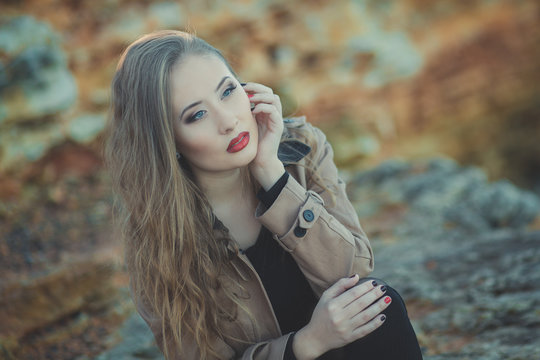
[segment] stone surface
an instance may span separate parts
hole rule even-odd
[[[61,320],[86,311],[103,311],[115,301],[115,290],[110,280],[114,270],[110,264],[95,262],[79,261],[70,265],[59,266],[52,271],[24,277],[24,281],[20,279],[3,280],[0,285],[0,316],[2,320],[0,327],[0,347],[9,354],[13,350],[18,351],[19,341],[26,335],[39,329],[45,328]]]
[[[16,17],[3,19],[0,25],[0,53],[2,58],[3,80],[0,88],[2,96],[0,104],[0,125],[12,122],[31,121],[65,110],[75,103],[77,96],[77,88],[73,77],[67,66],[65,55],[60,46],[60,38],[47,23],[38,21],[29,16]]]
[[[540,335],[540,246],[540,231],[529,227],[537,219],[540,212],[540,201],[533,193],[520,190],[507,182],[488,183],[484,173],[476,168],[465,168],[448,159],[434,159],[429,161],[409,163],[397,160],[388,161],[373,169],[354,176],[350,188],[350,193],[374,248],[376,263],[374,275],[383,278],[399,290],[411,307],[415,326],[428,359],[522,359],[537,358],[540,351],[535,341]]]
[[[64,138],[59,130],[60,123],[49,118],[73,106],[77,97],[77,88],[74,77],[68,69],[64,53],[60,46],[60,38],[47,23],[38,21],[29,16],[21,16],[0,20],[0,93],[0,169],[8,169],[21,166],[38,159]]]
[[[69,127],[69,135],[75,142],[84,144],[88,143],[92,141],[104,130],[106,122],[106,116],[103,114],[83,114],[71,120]]]
[[[120,342],[110,349],[94,358],[94,360],[118,360],[123,359],[127,360],[136,358],[137,359],[160,360],[164,358],[160,351],[155,344],[153,336],[150,330],[145,322],[136,312],[127,319],[119,330],[117,334]]]

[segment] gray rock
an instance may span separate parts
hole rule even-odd
[[[41,157],[51,148],[66,139],[62,127],[62,122],[59,115],[75,103],[77,96],[77,87],[73,76],[68,68],[65,55],[60,45],[60,37],[46,24],[28,16],[10,18],[1,18],[0,23],[0,155],[0,171],[20,167]]]
[[[40,22],[28,16],[22,16],[0,20],[0,53],[2,57],[2,69],[0,73],[0,108],[0,125],[3,123],[36,120],[69,108],[75,102],[77,95],[77,89],[75,81],[67,67],[65,55],[60,46],[59,36],[46,23]]]
[[[526,226],[536,218],[540,211],[539,200],[534,194],[517,188],[507,181],[488,183],[485,174],[477,168],[462,168],[451,160],[437,159],[431,161],[406,164],[394,161],[383,164],[377,168],[354,177],[349,192],[355,206],[360,209],[376,208],[383,213],[388,206],[400,205],[409,207],[405,215],[392,227],[371,237],[376,263],[374,275],[384,279],[399,291],[406,300],[430,305],[431,310],[413,323],[420,336],[445,346],[455,338],[474,340],[457,352],[445,354],[425,354],[427,359],[539,359],[540,347],[534,345],[540,335],[540,231],[527,230]],[[393,241],[380,241],[389,238]]]
[[[93,140],[104,130],[106,123],[106,114],[84,114],[71,120],[69,127],[69,134],[71,138],[77,142],[82,143],[87,143]]]
[[[118,337],[117,344],[93,359],[98,360],[130,360],[134,359],[157,360],[163,359],[163,356],[155,344],[153,335],[145,322],[138,314],[134,313],[124,323],[114,336]]]

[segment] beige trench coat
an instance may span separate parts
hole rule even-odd
[[[309,156],[326,185],[335,192],[334,205],[330,193],[307,179],[303,166],[287,164],[287,150],[280,147],[286,168],[290,175],[284,188],[269,209],[260,203],[256,211],[256,218],[269,230],[273,233],[273,237],[286,251],[290,252],[318,297],[340,278],[358,274],[362,277],[366,276],[372,271],[374,264],[372,251],[368,240],[360,225],[354,209],[346,195],[344,182],[338,177],[337,169],[333,161],[333,151],[322,132],[305,121],[304,117],[285,119],[286,128],[303,127],[312,133],[316,143]],[[240,252],[233,260],[243,279],[242,283],[249,296],[242,297],[244,304],[251,313],[251,317],[240,310],[237,320],[226,325],[232,336],[246,340],[226,343],[223,339],[216,339],[214,348],[227,358],[234,359],[281,360],[290,334],[282,334],[268,297],[260,279],[247,257]],[[171,359],[200,359],[199,352],[192,339],[185,338],[181,349],[170,347]],[[137,309],[153,331],[158,345],[161,345],[162,334],[160,320],[153,316],[150,311],[139,304]],[[313,216],[304,216],[309,209]],[[295,140],[292,134],[290,140]],[[306,154],[299,154],[301,158]]]

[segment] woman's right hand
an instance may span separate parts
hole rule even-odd
[[[387,296],[383,297],[386,287],[377,285],[373,280],[366,281],[355,286],[359,280],[358,274],[352,277],[340,279],[323,293],[314,311],[310,322],[295,334],[293,341],[293,351],[298,360],[313,359],[332,349],[344,346],[369,334],[384,323],[385,316],[380,313],[391,303],[391,298]]]

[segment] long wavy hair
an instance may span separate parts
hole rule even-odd
[[[113,189],[120,203],[119,209],[121,232],[125,245],[125,254],[132,294],[136,302],[141,302],[161,320],[161,345],[167,359],[169,350],[181,348],[184,335],[194,338],[202,358],[221,357],[211,346],[213,337],[225,339],[230,336],[223,328],[224,323],[235,319],[240,302],[230,286],[224,286],[224,281],[231,282],[237,288],[242,289],[241,276],[233,276],[237,271],[231,259],[238,251],[237,245],[225,234],[218,236],[214,230],[216,223],[210,204],[194,179],[188,165],[177,159],[173,126],[170,77],[173,66],[189,55],[215,55],[235,73],[219,51],[198,37],[179,31],[161,31],[143,36],[128,47],[121,57],[112,84],[112,103],[105,157],[112,179]],[[230,301],[223,301],[222,293]]]

